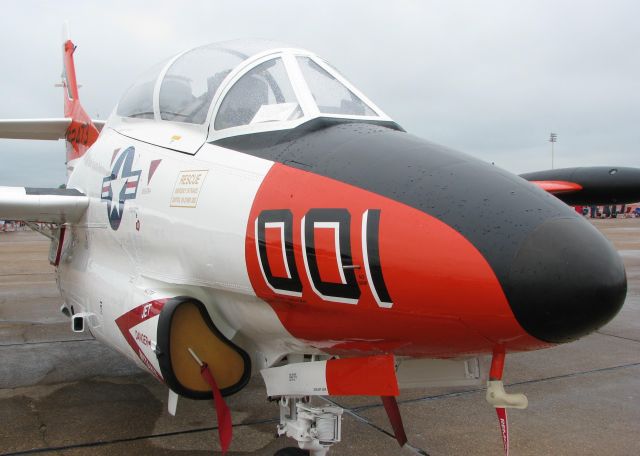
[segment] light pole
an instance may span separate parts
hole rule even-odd
[[[552,132],[550,135],[549,141],[551,144],[551,169],[554,169],[554,145],[557,141],[557,134]]]

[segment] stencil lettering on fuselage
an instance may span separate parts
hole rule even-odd
[[[120,330],[127,343],[145,366],[153,375],[161,381],[163,381],[155,352],[155,342],[150,338],[156,335],[157,322],[159,315],[167,300],[165,299],[160,299],[141,304],[122,315],[114,321]]]
[[[179,172],[177,180],[174,187],[173,193],[171,198],[170,207],[196,208],[200,192],[207,174],[209,170],[184,170]]]

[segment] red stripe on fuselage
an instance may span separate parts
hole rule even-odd
[[[131,329],[141,323],[160,314],[161,310],[168,299],[159,299],[142,304],[117,318],[115,322],[130,347],[150,371],[159,381],[164,382],[162,376],[152,365],[144,354],[135,340],[131,333]]]
[[[246,242],[246,259],[249,275],[256,294],[270,304],[287,330],[294,336],[331,353],[340,354],[360,354],[393,353],[399,355],[450,357],[473,353],[490,353],[498,342],[511,350],[538,349],[549,345],[529,336],[516,321],[497,278],[488,263],[473,245],[457,231],[435,218],[413,208],[370,192],[321,176],[276,163],[265,178],[254,201],[248,222]],[[312,208],[346,208],[350,215],[349,239],[353,266],[361,293],[356,303],[332,302],[321,297],[313,290],[302,250],[301,222],[306,213]],[[301,297],[285,295],[271,290],[261,272],[255,244],[255,222],[262,210],[290,209],[293,215],[293,246],[295,263],[303,288]],[[362,215],[368,209],[381,209],[379,235],[379,254],[383,277],[393,304],[390,309],[379,306],[372,293],[365,270],[362,243]],[[335,257],[323,241],[316,244],[317,256]]]

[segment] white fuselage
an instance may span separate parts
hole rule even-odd
[[[205,143],[196,155],[185,154],[128,138],[110,129],[106,129],[87,153],[76,161],[67,186],[80,190],[91,199],[84,220],[68,231],[58,272],[58,285],[67,306],[73,306],[74,312],[90,312],[89,327],[96,338],[108,344],[142,365],[116,325],[115,320],[136,306],[155,299],[180,295],[192,296],[204,302],[213,320],[222,333],[253,355],[254,371],[272,364],[288,353],[314,353],[315,349],[290,336],[270,306],[255,295],[248,276],[245,258],[245,235],[250,209],[256,193],[273,162]],[[125,194],[133,197],[124,200],[119,226],[113,230],[108,217],[109,199],[103,186],[123,151],[132,146],[135,150],[131,171],[142,171],[134,178],[123,177],[122,167],[107,184],[112,185],[113,205],[117,205],[119,192],[130,182],[130,190],[125,189]],[[155,339],[155,322],[146,325],[149,339]]]

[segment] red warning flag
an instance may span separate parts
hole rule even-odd
[[[497,415],[498,419],[501,433],[502,437],[505,456],[509,456],[509,437],[508,426],[507,413],[506,408],[500,407],[495,408]]]
[[[216,410],[218,423],[218,430],[221,447],[223,455],[227,453],[232,440],[232,422],[230,410],[227,405],[206,363],[203,363],[200,369],[201,374],[203,378],[210,386],[212,390],[214,398],[214,402]]]

